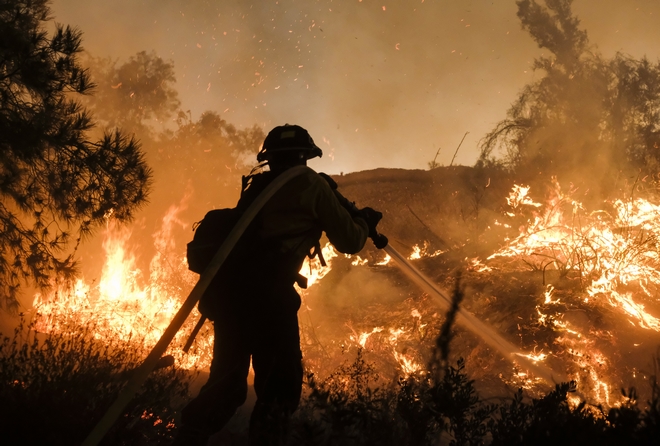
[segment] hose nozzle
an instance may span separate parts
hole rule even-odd
[[[374,231],[374,234],[370,234],[369,236],[372,240],[377,249],[384,249],[388,244],[388,238],[384,235]]]

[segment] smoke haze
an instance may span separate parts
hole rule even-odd
[[[440,148],[437,163],[448,166],[464,133],[469,132],[453,164],[473,165],[479,154],[477,143],[499,122],[525,85],[544,75],[531,70],[534,59],[547,52],[539,48],[529,34],[522,30],[515,0],[414,1],[335,0],[213,1],[151,0],[103,2],[84,2],[80,0],[53,0],[52,13],[56,22],[78,27],[83,33],[83,47],[94,57],[111,58],[121,65],[140,51],[152,52],[173,64],[182,110],[189,110],[193,123],[207,110],[217,111],[224,120],[243,129],[256,124],[266,130],[283,123],[296,123],[308,128],[325,155],[310,162],[313,168],[333,174],[385,167],[424,170]],[[138,243],[142,264],[152,257],[151,234],[158,229],[169,206],[180,202],[184,195],[190,194],[175,234],[179,253],[192,236],[190,226],[212,207],[232,206],[238,196],[239,178],[230,194],[215,187],[227,171],[223,162],[191,160],[188,167],[205,167],[191,173],[182,167],[185,157],[164,167],[167,158],[157,160],[153,149],[147,157],[156,174],[151,202],[133,223],[131,243]],[[627,2],[574,0],[573,8],[590,40],[608,58],[620,50],[638,58],[646,54],[654,62],[658,57],[656,45],[660,38],[656,23],[660,4],[647,0],[635,0]],[[97,236],[79,251],[84,277],[97,277],[105,256]],[[203,181],[189,191],[167,175],[178,170]],[[373,201],[360,204],[374,206],[383,204]],[[382,225],[396,217],[389,214]]]
[[[419,1],[393,2],[388,0],[316,1],[284,0],[263,2],[154,0],[102,2],[84,2],[80,0],[55,0],[52,9],[56,22],[77,26],[84,32],[83,45],[94,56],[115,58],[122,62],[139,51],[155,50],[158,55],[173,62],[182,106],[195,120],[204,110],[215,110],[228,121],[242,127],[258,124],[267,130],[286,121],[307,127],[326,155],[312,166],[333,173],[385,167],[424,168],[441,147],[437,162],[448,165],[463,134],[470,131],[454,163],[473,164],[478,155],[477,142],[500,120],[522,86],[541,75],[530,70],[533,59],[543,53],[521,28],[514,1]],[[575,0],[573,7],[591,41],[607,57],[619,50],[638,58],[646,54],[653,62],[657,57],[659,3],[648,0],[621,2],[615,0],[595,1]]]
[[[207,109],[218,112],[223,119],[244,129],[256,124],[266,130],[286,122],[304,125],[324,151],[323,159],[311,162],[313,168],[334,174],[379,168],[425,169],[440,147],[437,164],[448,166],[463,135],[469,132],[453,164],[472,165],[478,159],[478,141],[500,122],[523,87],[544,74],[532,71],[533,60],[545,53],[521,27],[515,0],[411,1],[335,0],[219,1],[145,0],[98,2],[54,0],[52,10],[55,21],[82,29],[84,47],[93,57],[109,57],[123,63],[140,51],[152,52],[173,63],[182,110],[189,110],[192,127]],[[362,172],[341,177],[340,189],[360,206],[372,206],[386,214],[379,228],[409,253],[413,245],[431,239],[431,251],[442,249],[446,254],[431,261],[436,279],[454,282],[450,269],[471,257],[484,259],[520,225],[499,223],[502,206],[510,189],[509,177],[464,166],[423,172],[397,171]],[[126,236],[126,258],[135,257],[143,275],[131,271],[136,280],[160,284],[176,297],[192,285],[182,280],[184,244],[192,238],[191,226],[211,207],[232,206],[238,195],[238,170],[220,163],[208,146],[197,146],[194,160],[187,151],[186,134],[166,148],[170,151],[160,157],[157,148],[146,155],[155,172],[151,204],[141,211]],[[409,299],[420,292],[389,267],[348,269],[348,259],[339,258],[332,275],[319,284],[303,309],[306,320],[338,339],[356,333],[407,321],[416,330],[423,318],[411,314],[427,304],[423,324],[440,325],[431,303]],[[619,51],[655,62],[658,56],[660,1],[640,0],[623,2],[575,0],[573,8],[590,40],[607,59]],[[536,302],[544,290],[545,270],[484,274],[474,267],[470,273],[472,302],[502,333],[517,334],[521,325],[511,315],[540,315]],[[107,257],[101,236],[86,241],[79,251],[82,275],[94,284]],[[569,136],[571,148],[595,144],[579,129]],[[465,338],[456,343],[475,358],[481,355],[473,340]],[[572,324],[588,330],[582,307],[567,318]],[[574,98],[595,98],[585,89],[570,98],[585,109],[592,103]],[[557,302],[579,294],[558,286]],[[651,346],[651,336],[639,329],[633,334]],[[545,191],[533,189],[534,198],[541,201]],[[185,188],[175,174],[191,180]],[[149,266],[165,266],[155,274]]]

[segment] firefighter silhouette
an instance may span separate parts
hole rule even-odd
[[[251,362],[254,370],[254,388],[257,400],[250,419],[249,436],[251,445],[277,445],[286,443],[289,418],[298,406],[301,394],[303,373],[297,314],[301,301],[294,287],[294,282],[305,288],[306,280],[299,273],[305,257],[320,254],[319,241],[323,232],[338,251],[348,254],[358,253],[363,247],[369,234],[374,232],[382,214],[370,208],[359,209],[343,206],[333,181],[325,175],[317,173],[310,168],[281,187],[263,207],[244,236],[248,238],[239,248],[241,252],[227,259],[229,263],[214,279],[200,302],[201,313],[214,322],[215,342],[209,379],[200,392],[183,410],[175,445],[205,445],[209,437],[222,429],[247,398],[247,378]],[[290,168],[307,164],[307,160],[322,156],[322,152],[305,129],[299,126],[285,124],[269,132],[257,157],[260,167],[269,166],[267,171],[244,178],[243,189],[237,208],[244,209],[278,175]]]

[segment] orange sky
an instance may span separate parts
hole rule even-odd
[[[541,74],[530,70],[531,62],[542,52],[520,27],[514,0],[343,0],[288,0],[251,2],[244,0],[115,0],[111,2],[56,0],[51,4],[56,22],[78,26],[84,33],[84,47],[96,56],[113,57],[121,61],[144,49],[174,62],[182,105],[196,119],[204,110],[214,110],[239,127],[259,124],[266,130],[286,122],[306,126],[326,154],[311,167],[335,173],[384,167],[425,168],[440,146],[439,163],[448,165],[463,134],[470,131],[455,161],[459,164],[474,164],[478,154],[477,143],[503,116],[523,85]],[[573,6],[592,42],[606,57],[620,50],[638,58],[645,54],[654,62],[658,59],[660,4],[657,0],[576,0]]]

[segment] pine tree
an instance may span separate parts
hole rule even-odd
[[[0,304],[8,309],[17,308],[20,288],[26,282],[47,288],[54,280],[71,278],[76,271],[75,248],[80,240],[108,217],[123,221],[130,220],[137,208],[145,202],[150,183],[151,172],[144,160],[138,142],[116,130],[97,141],[88,141],[88,135],[94,124],[91,114],[80,104],[79,97],[92,91],[93,87],[86,70],[81,67],[78,57],[81,50],[81,33],[69,27],[57,26],[51,36],[44,28],[50,19],[49,0],[0,0]]]

